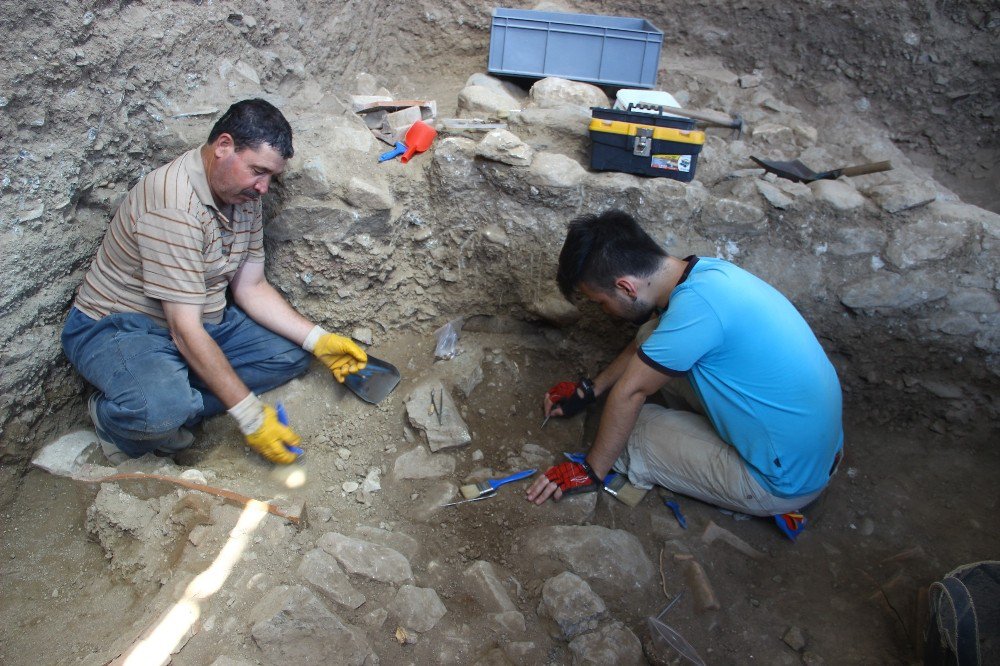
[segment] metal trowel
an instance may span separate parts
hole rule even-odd
[[[369,354],[366,367],[358,372],[348,375],[343,383],[357,396],[368,403],[377,404],[390,394],[400,381],[400,374],[396,367],[389,363]]]

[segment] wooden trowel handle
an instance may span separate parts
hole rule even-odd
[[[840,170],[840,176],[855,176],[887,171],[893,168],[891,161],[882,161],[868,164],[846,167]]]

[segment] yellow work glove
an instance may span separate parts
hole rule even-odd
[[[347,375],[355,373],[363,369],[367,362],[367,355],[358,345],[348,338],[327,332],[317,326],[310,334],[303,347],[310,351],[330,369],[337,381],[343,383]]]
[[[263,403],[252,392],[243,400],[228,411],[237,421],[248,445],[271,463],[288,464],[296,461],[297,455],[288,450],[287,446],[299,446],[301,438],[290,428],[279,422],[275,409]]]

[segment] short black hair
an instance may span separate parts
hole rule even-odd
[[[292,142],[292,130],[290,125],[277,107],[266,101],[258,98],[235,102],[214,125],[209,135],[207,143],[212,144],[222,133],[229,133],[233,138],[236,151],[248,148],[256,150],[266,143],[285,159],[290,159],[294,153]]]
[[[613,209],[597,215],[585,215],[574,219],[570,222],[567,236],[559,256],[557,280],[560,291],[568,299],[576,287],[583,284],[605,291],[613,290],[615,280],[624,275],[646,277],[653,274],[669,254],[646,232],[630,214]]]

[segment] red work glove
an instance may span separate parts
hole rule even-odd
[[[592,469],[588,474],[588,467],[576,462],[566,461],[550,468],[545,473],[546,478],[557,484],[564,495],[596,491],[600,485],[594,480]]]
[[[561,382],[551,388],[547,393],[549,400],[553,403],[553,407],[559,406],[564,417],[570,417],[579,413],[596,399],[592,380],[583,377],[578,383]]]

